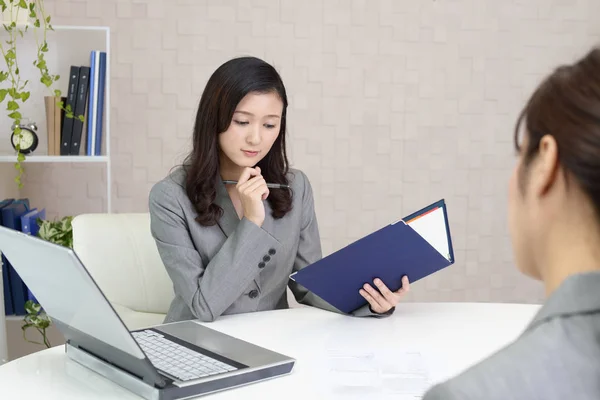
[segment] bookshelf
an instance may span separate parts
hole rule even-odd
[[[50,90],[40,82],[40,72],[33,64],[37,53],[36,32],[40,41],[43,33],[39,30],[35,31],[31,25],[24,36],[18,38],[17,53],[21,79],[29,81],[27,88],[31,97],[21,106],[20,111],[23,117],[36,123],[39,142],[35,151],[27,155],[24,164],[25,169],[31,164],[57,164],[74,167],[83,164],[99,164],[106,172],[106,212],[111,212],[111,192],[112,188],[111,175],[110,136],[110,28],[103,26],[76,26],[54,25],[54,31],[47,32],[48,51],[45,56],[50,74],[57,74],[61,77]],[[63,97],[67,95],[71,65],[80,66],[91,66],[91,54],[93,50],[104,51],[106,55],[104,97],[100,155],[86,155],[86,141],[82,140],[86,136],[89,105],[89,96],[87,100],[80,155],[54,155],[55,151],[49,151],[49,139],[44,96],[52,96],[54,89],[60,89]],[[8,118],[5,103],[0,109],[0,176],[11,182],[2,182],[4,190],[9,189],[9,197],[20,197],[17,188],[13,194],[14,175],[7,171],[14,171],[12,165],[18,160],[10,142],[12,120]],[[21,356],[40,349],[34,346],[26,347],[20,336],[23,316],[4,316],[4,298],[2,294],[2,265],[0,265],[0,366],[7,356],[7,337],[18,337],[17,347],[23,347],[22,351],[11,347],[13,357]],[[5,43],[9,35],[0,28],[0,39]],[[57,339],[52,343],[57,345],[61,335],[56,335]],[[8,86],[4,82],[0,87],[3,88]],[[40,172],[39,166],[33,173]],[[2,69],[6,68],[4,63]]]
[[[54,25],[54,31],[47,32],[48,51],[45,55],[50,74],[60,74],[60,78],[50,90],[39,81],[39,72],[32,63],[36,58],[37,46],[33,27],[29,27],[23,38],[18,38],[18,56],[22,79],[29,79],[28,88],[31,94],[27,102],[21,106],[22,116],[36,123],[39,142],[36,150],[26,156],[24,167],[32,163],[66,164],[83,163],[94,163],[101,164],[105,170],[106,182],[106,212],[111,213],[112,182],[111,177],[110,137],[110,28],[105,26],[76,26]],[[106,60],[105,83],[100,155],[86,155],[86,139],[89,105],[89,98],[87,102],[80,155],[49,155],[49,143],[44,96],[51,96],[54,89],[60,89],[64,97],[68,92],[70,65],[90,66],[90,57],[92,49],[106,52]],[[0,112],[0,127],[3,134],[0,138],[0,164],[15,164],[17,156],[10,142],[10,128],[12,121],[7,116],[3,106]],[[3,30],[0,34],[0,40],[7,40],[7,34]],[[37,33],[39,40],[43,33],[39,29]]]

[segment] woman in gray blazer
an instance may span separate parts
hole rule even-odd
[[[211,322],[221,315],[287,308],[286,286],[289,286],[298,302],[337,312],[341,312],[288,278],[290,274],[320,259],[322,255],[312,189],[309,181],[302,171],[289,168],[286,152],[286,123],[287,95],[280,76],[272,66],[257,58],[243,56],[224,63],[210,77],[199,103],[193,135],[193,149],[183,164],[152,187],[149,198],[151,231],[166,269],[173,282],[175,296],[164,322],[194,319]],[[402,289],[393,293],[378,280],[359,291],[369,303],[354,312],[354,316],[383,316],[391,314],[402,295],[410,288],[405,276]]]
[[[431,389],[423,400],[498,400],[502,399],[527,400],[600,399],[600,48],[596,48],[574,64],[562,66],[544,80],[531,97],[518,121],[514,139],[520,157],[509,185],[509,222],[517,266],[525,274],[543,282],[548,297],[541,309],[516,341],[459,375]]]

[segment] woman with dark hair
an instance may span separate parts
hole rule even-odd
[[[286,289],[288,284],[298,302],[338,312],[335,308],[289,279],[290,274],[320,259],[322,255],[311,184],[302,171],[289,169],[286,151],[286,126],[287,96],[281,77],[271,65],[254,57],[234,58],[220,66],[209,79],[200,101],[193,134],[193,149],[183,164],[151,189],[149,200],[151,230],[161,257],[174,286],[175,296],[164,322],[192,319],[211,321],[222,315],[284,308],[288,307]],[[409,289],[409,282],[405,276],[402,290],[393,293],[378,280],[360,290],[369,304],[355,311],[354,316],[381,316],[391,314],[403,293]]]
[[[515,144],[520,157],[509,186],[509,218],[513,247],[518,268],[525,274],[544,283],[548,299],[523,333],[514,343],[456,377],[431,389],[423,400],[509,399],[554,400],[570,398],[581,400],[600,399],[600,49],[594,49],[573,65],[558,67],[535,91],[520,116],[515,133]],[[520,136],[522,126],[524,135]]]

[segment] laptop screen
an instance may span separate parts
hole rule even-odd
[[[34,295],[50,317],[135,357],[141,359],[145,357],[138,345],[112,307],[72,250],[14,230],[0,227],[0,250]]]

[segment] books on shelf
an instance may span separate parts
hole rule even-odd
[[[48,137],[48,155],[60,155],[60,151],[62,122],[64,117],[64,111],[58,106],[59,102],[66,102],[66,97],[45,96],[44,101],[45,99],[46,120]]]
[[[91,76],[90,83],[90,113],[87,126],[87,155],[101,155],[101,149],[104,106],[104,99],[106,72],[106,52],[94,51],[91,54],[91,68],[90,72]]]
[[[72,65],[70,69],[67,93],[65,97],[45,96],[46,122],[48,137],[48,155],[73,156],[79,155],[94,156],[101,156],[103,121],[105,98],[106,62],[106,52],[94,50],[90,54],[90,66],[80,66]],[[70,110],[74,117],[68,116],[64,109]],[[83,116],[83,121],[78,117]]]

